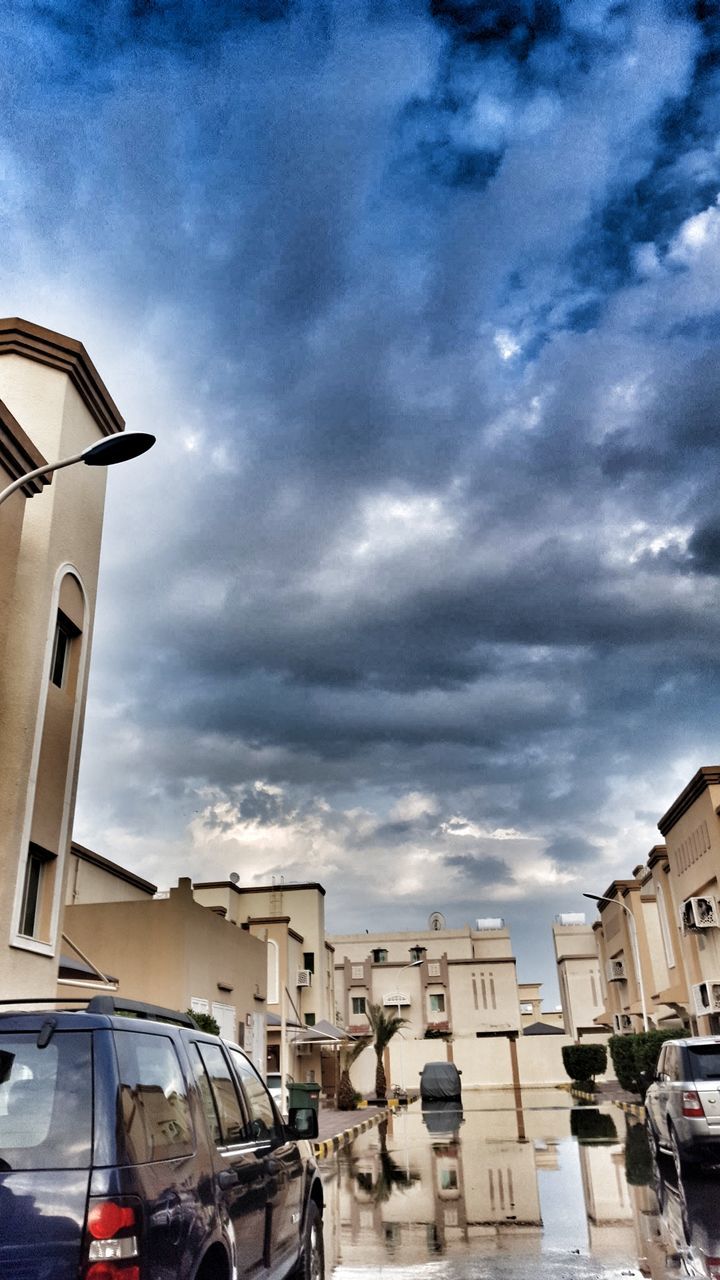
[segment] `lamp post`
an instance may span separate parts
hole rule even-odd
[[[24,485],[27,481],[80,462],[88,466],[107,466],[126,461],[140,455],[148,450],[154,445],[156,438],[153,434],[139,432],[113,435],[87,447],[78,453],[56,462],[46,464],[20,477],[0,492],[0,505],[14,493]]]
[[[607,902],[620,907],[624,910],[630,919],[631,927],[630,932],[634,955],[641,1005],[644,1031],[648,1032],[649,1026],[640,958],[637,928],[633,914],[627,906],[615,898],[610,898],[604,895],[598,895],[583,893],[583,897],[599,902]]]
[[[402,1045],[403,1041],[402,1029],[399,1030],[400,1052],[400,1073],[401,1089],[405,1092],[404,1077],[404,1057]],[[402,966],[398,975],[403,972],[413,968],[421,966],[423,962],[422,960],[415,960],[409,964]],[[401,993],[397,990],[396,994],[398,998],[396,1003],[398,1019],[402,1017],[400,1010],[401,1006],[399,997]]]

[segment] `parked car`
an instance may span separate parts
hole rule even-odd
[[[669,1150],[679,1171],[700,1161],[720,1163],[720,1037],[696,1037],[666,1041],[661,1050],[654,1079],[648,1090],[645,1103],[648,1133],[656,1148]]]
[[[454,1063],[446,1061],[429,1062],[420,1070],[420,1089],[422,1101],[440,1099],[454,1099],[460,1104],[462,1095],[460,1079],[461,1073]]]
[[[317,1136],[317,1114],[311,1109],[292,1110],[286,1125],[253,1065],[240,1048],[199,1030],[190,1016],[103,995],[76,1011],[0,1013],[0,1276],[33,1280],[229,1280],[256,1274],[277,1280],[291,1275],[306,1280],[323,1277],[322,1187],[308,1138]]]
[[[266,1075],[266,1080],[267,1088],[279,1108],[281,1100],[281,1072],[268,1072]],[[293,1084],[295,1079],[290,1075],[286,1075],[286,1088]]]

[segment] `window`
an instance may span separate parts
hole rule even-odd
[[[532,1002],[525,1001],[520,1003],[520,1011],[522,1015],[528,1015],[533,1013],[533,1006]]]
[[[56,855],[31,842],[29,849],[26,865],[20,925],[20,932],[24,937],[34,938],[39,936],[40,910],[42,895],[42,884],[47,864],[54,860]]]
[[[457,1169],[453,1167],[447,1167],[439,1169],[439,1181],[440,1189],[444,1191],[453,1190],[458,1188],[458,1176]]]
[[[365,1014],[366,1010],[366,997],[352,997],[352,1010],[353,1014]]]
[[[314,952],[305,952],[303,955],[303,968],[314,974],[315,970],[315,959]]]
[[[417,945],[409,949],[411,957],[413,963],[420,962],[424,960],[427,948]]]
[[[279,1001],[279,951],[277,942],[268,938],[267,943],[267,1004],[277,1004]]]
[[[51,682],[60,689],[64,686],[68,669],[68,661],[72,640],[81,633],[78,629],[62,611],[58,610],[52,656],[51,667]]]
[[[198,1042],[195,1047],[199,1056],[199,1062],[194,1064],[211,1136],[217,1145],[241,1143],[245,1137],[246,1124],[230,1069],[223,1053],[218,1045]]]
[[[277,1116],[270,1096],[264,1084],[246,1057],[235,1049],[230,1051],[233,1063],[241,1081],[250,1114],[250,1138],[254,1141],[271,1141],[276,1137],[277,1123]]]
[[[316,1016],[314,1012],[306,1012],[304,1016],[305,1024],[307,1026],[314,1026],[316,1022]]]
[[[38,1033],[0,1033],[0,1167],[3,1171],[87,1169],[91,1160],[92,1116],[92,1073],[91,1034],[84,1032],[57,1032],[44,1048],[38,1048]]]
[[[377,964],[383,964],[387,963],[388,957],[388,951],[384,948],[377,948],[372,951],[373,962]]]
[[[120,1081],[120,1099],[128,1160],[133,1165],[188,1155],[193,1151],[193,1134],[186,1088],[175,1048],[169,1037],[146,1033],[117,1031],[115,1035]]]
[[[429,995],[429,1005],[430,1011],[436,1013],[445,1011],[445,997],[443,992]]]

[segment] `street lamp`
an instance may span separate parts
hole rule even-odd
[[[0,504],[10,497],[13,493],[24,485],[27,481],[80,462],[88,466],[107,466],[126,461],[140,455],[150,449],[154,444],[156,439],[154,435],[142,432],[134,432],[113,435],[87,447],[78,453],[53,463],[46,463],[40,467],[20,477],[0,492]]]
[[[400,1070],[401,1088],[403,1092],[405,1091],[404,1078],[404,1058],[402,1046],[403,1042],[403,1038],[402,1029],[399,1030],[400,1052]],[[398,971],[398,975],[403,972],[413,968],[423,965],[423,959],[418,959],[404,966]],[[396,1003],[398,1019],[402,1017],[400,1010],[401,1006],[399,998],[401,994],[397,989],[396,994],[398,998]]]
[[[608,902],[622,908],[629,917],[631,924],[631,938],[632,942],[641,1003],[644,1032],[648,1031],[649,1027],[638,941],[637,927],[633,914],[627,906],[615,898],[610,898],[604,895],[596,895],[588,893],[583,893],[584,897],[599,902]]]

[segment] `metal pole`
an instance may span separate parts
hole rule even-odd
[[[286,1030],[287,1026],[285,996],[285,984],[283,980],[280,985],[280,1014],[281,1018],[280,1035],[280,1052],[279,1056],[280,1076],[280,1109],[283,1119],[287,1114],[287,1089],[286,1085],[287,1067],[287,1047]]]
[[[83,460],[84,451],[66,459],[52,463],[48,463],[20,477],[0,492],[0,505],[28,481],[76,463]]]

